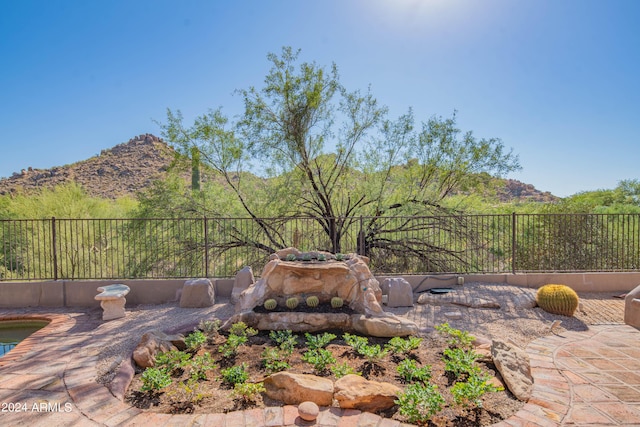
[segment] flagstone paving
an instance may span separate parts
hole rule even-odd
[[[323,407],[316,423],[306,423],[297,417],[297,408],[292,405],[219,414],[175,415],[148,413],[123,403],[104,386],[95,382],[98,354],[109,342],[108,328],[100,333],[95,331],[95,322],[82,315],[54,314],[11,315],[0,309],[0,320],[12,318],[48,318],[51,323],[25,340],[0,359],[0,425],[5,426],[165,426],[188,426],[253,427],[307,425],[342,427],[401,427],[401,423],[364,412]],[[578,332],[568,331],[534,340],[525,348],[531,359],[534,388],[532,397],[524,407],[512,417],[495,425],[499,427],[540,426],[601,426],[640,425],[640,332],[628,325],[591,325],[587,330]]]

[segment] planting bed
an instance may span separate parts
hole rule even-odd
[[[421,420],[412,419],[398,404],[378,415],[400,421],[433,426],[487,426],[509,417],[522,407],[523,403],[518,401],[506,390],[487,392],[475,402],[470,403],[466,406],[455,402],[453,390],[455,383],[465,381],[465,374],[457,378],[445,366],[447,348],[453,347],[450,334],[434,332],[423,338],[418,348],[405,353],[389,351],[385,356],[368,360],[348,343],[341,331],[329,331],[337,336],[324,347],[336,361],[321,370],[303,359],[310,348],[307,344],[309,337],[304,334],[293,334],[297,339],[297,343],[290,355],[277,357],[271,360],[288,362],[287,372],[322,376],[336,381],[341,373],[332,372],[331,367],[340,366],[357,373],[370,380],[394,384],[407,392],[411,383],[400,376],[397,369],[404,359],[414,360],[417,367],[430,366],[431,376],[427,383],[435,386],[444,399],[443,407],[426,421],[424,415]],[[265,349],[280,349],[279,345],[268,331],[262,331],[253,336],[248,336],[245,344],[238,346],[235,355],[224,356],[222,352],[228,342],[229,333],[209,333],[207,342],[197,348],[185,351],[192,359],[210,356],[216,367],[204,371],[200,380],[189,380],[195,369],[187,362],[181,367],[173,370],[170,384],[151,390],[143,391],[145,384],[141,371],[136,374],[125,399],[133,405],[153,412],[170,413],[218,413],[257,407],[282,406],[283,402],[270,400],[264,392],[243,399],[224,379],[230,377],[229,368],[238,369],[244,365],[248,384],[259,384],[271,373],[265,365]],[[492,362],[475,362],[481,374],[492,378],[499,375]],[[382,349],[391,342],[389,338],[368,338],[368,346],[378,345]],[[323,334],[311,334],[317,338]]]

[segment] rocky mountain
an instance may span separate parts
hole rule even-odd
[[[51,188],[64,183],[75,182],[80,185],[92,196],[114,199],[126,195],[132,195],[150,185],[153,181],[162,177],[174,159],[174,152],[162,139],[150,134],[145,134],[132,138],[128,142],[117,145],[110,149],[104,150],[97,156],[69,165],[45,169],[24,169],[19,173],[14,173],[11,177],[0,180],[0,194],[6,194],[18,192],[30,192],[43,188]]]
[[[163,177],[175,158],[175,151],[161,139],[149,133],[135,137],[126,142],[103,151],[97,156],[68,165],[46,169],[24,169],[8,178],[0,179],[0,195],[22,192],[28,193],[43,188],[52,188],[62,183],[75,182],[80,185],[92,196],[114,199],[126,195],[132,195],[146,188],[154,181]],[[507,202],[516,200],[525,201],[552,202],[559,199],[548,192],[541,192],[532,185],[506,178],[497,187],[497,195],[500,201]],[[185,180],[190,182],[189,174],[185,173]]]

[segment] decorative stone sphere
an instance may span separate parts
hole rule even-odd
[[[301,403],[298,407],[298,411],[300,418],[306,421],[315,421],[319,413],[319,408],[317,404],[310,401],[306,401]]]

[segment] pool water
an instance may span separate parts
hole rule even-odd
[[[49,322],[36,320],[4,320],[0,322],[0,357],[1,357],[12,349],[21,341],[36,331],[46,326]]]

